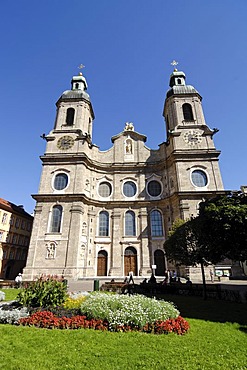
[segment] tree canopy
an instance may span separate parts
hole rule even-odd
[[[174,228],[165,244],[166,255],[169,260],[174,260],[178,263],[188,265],[192,265],[201,264],[206,265],[210,263],[214,264],[226,258],[243,261],[247,259],[247,197],[242,194],[230,194],[201,202],[198,216],[184,223],[176,222]]]

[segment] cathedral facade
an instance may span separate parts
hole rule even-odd
[[[175,219],[179,218],[187,219],[197,214],[200,201],[224,192],[218,161],[220,152],[215,148],[213,137],[217,130],[209,128],[204,117],[200,95],[194,87],[186,84],[185,74],[175,69],[170,77],[170,88],[167,93],[163,111],[168,139],[159,145],[159,149],[155,150],[149,149],[145,144],[146,136],[135,131],[133,123],[126,123],[122,132],[112,137],[112,147],[106,151],[100,151],[98,147],[92,143],[92,135],[94,112],[87,90],[86,78],[81,74],[72,78],[71,89],[64,92],[57,101],[57,112],[54,128],[45,138],[47,142],[45,154],[41,158],[43,166],[38,194],[32,196],[36,201],[34,222],[27,263],[24,273],[25,280],[32,280],[41,274],[52,274],[63,275],[68,279],[76,279],[103,277],[121,278],[132,272],[136,276],[149,276],[153,268],[157,276],[163,276],[166,269],[171,267],[166,261],[164,243]]]

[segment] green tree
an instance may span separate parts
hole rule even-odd
[[[206,287],[204,267],[211,263],[214,264],[226,258],[243,261],[247,259],[247,197],[242,194],[228,194],[230,195],[221,196],[201,203],[199,213],[197,217],[182,224],[176,223],[165,244],[165,249],[168,260],[172,260],[179,264],[194,266],[199,264],[201,267],[204,292],[204,296],[206,299]]]
[[[173,261],[178,265],[182,265],[193,266],[200,265],[202,274],[203,286],[204,298],[206,298],[206,282],[205,277],[204,266],[206,266],[211,262],[209,257],[209,253],[205,247],[205,244],[200,232],[201,230],[201,220],[197,217],[186,222],[177,227],[174,232],[170,234],[164,245],[166,254],[168,260]]]
[[[202,223],[201,232],[203,237],[206,238],[207,244],[212,253],[217,255],[217,258],[223,259],[224,258],[229,258],[235,260],[243,261],[247,260],[247,196],[244,194],[233,193],[226,196],[222,196],[200,203],[199,217]]]

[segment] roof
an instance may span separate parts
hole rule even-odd
[[[85,91],[81,90],[68,90],[64,91],[59,99],[59,101],[61,100],[78,99],[84,99],[90,102],[90,98],[89,94]]]
[[[18,206],[8,201],[1,198],[0,199],[0,209],[3,209],[12,213],[19,214],[21,216],[31,218],[33,219],[33,216],[32,216],[23,209],[25,208],[21,205]]]
[[[179,86],[175,85],[169,90],[168,91],[166,95],[166,98],[170,98],[169,97],[174,95],[191,94],[195,94],[199,95],[200,99],[202,99],[200,95],[196,89],[191,85],[181,85]]]

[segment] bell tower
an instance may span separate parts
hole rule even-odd
[[[210,196],[211,192],[222,191],[223,187],[218,161],[220,153],[215,147],[213,137],[218,130],[210,128],[206,122],[203,111],[202,104],[202,98],[198,91],[191,85],[186,84],[186,77],[184,71],[179,71],[175,68],[170,77],[170,88],[167,92],[164,107],[163,115],[165,119],[167,136],[166,147],[168,170],[170,181],[170,191],[173,198],[176,198],[176,206],[181,212],[177,214],[177,217],[186,218],[196,214],[196,208],[198,203],[205,197]],[[196,194],[193,205],[188,206],[188,194]]]
[[[85,78],[80,72],[78,76],[73,76],[71,82],[71,90],[67,90],[62,93],[56,104],[57,108],[57,113],[53,133],[57,133],[65,131],[78,132],[76,133],[92,139],[92,125],[94,117],[94,114],[92,106],[89,95],[87,92],[87,83]]]

